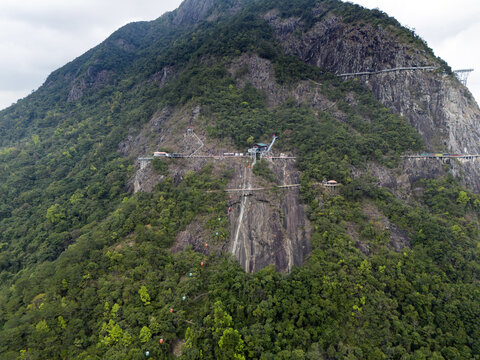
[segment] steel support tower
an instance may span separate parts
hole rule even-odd
[[[458,69],[460,70],[455,70],[453,71],[456,76],[461,83],[465,86],[467,85],[467,81],[469,74],[475,69]]]

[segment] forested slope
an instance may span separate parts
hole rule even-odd
[[[0,113],[0,353],[1,359],[141,359],[147,350],[151,358],[226,359],[480,359],[479,234],[480,196],[460,186],[459,180],[451,175],[416,182],[407,197],[382,185],[366,169],[372,164],[400,177],[400,154],[424,150],[425,142],[409,121],[383,106],[360,80],[341,80],[329,72],[286,52],[265,16],[272,11],[282,19],[294,18],[302,26],[299,34],[308,32],[316,23],[331,16],[355,27],[361,22],[390,33],[399,41],[441,67],[433,76],[453,78],[448,69],[419,38],[382,13],[335,1],[197,1],[186,1],[180,9],[153,22],[127,25],[95,48],[52,74],[39,90]],[[222,235],[209,240],[215,250],[229,241],[228,196],[223,190],[233,174],[212,163],[179,179],[167,176],[151,193],[130,193],[127,184],[136,171],[136,159],[122,156],[118,146],[132,133],[138,133],[160,111],[182,112],[201,105],[203,129],[211,141],[246,148],[250,138],[265,140],[274,132],[279,134],[278,151],[294,151],[301,174],[300,195],[313,228],[312,251],[303,265],[281,274],[272,265],[254,274],[247,274],[229,253],[211,250],[171,252],[179,232],[198,219],[206,231]],[[246,56],[259,58],[273,66],[274,80],[267,90],[247,79],[263,78],[245,66],[232,73],[232,64]],[[344,184],[338,192],[329,192],[316,185],[326,177]],[[155,166],[163,174],[175,165],[172,160]],[[265,168],[258,176],[270,176]]]

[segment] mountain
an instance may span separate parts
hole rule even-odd
[[[478,154],[480,110],[469,92],[421,38],[384,13],[335,0],[185,0],[179,8],[154,21],[128,24],[96,47],[51,74],[38,90],[0,113],[0,354],[2,359],[121,359],[152,358],[213,359],[480,359],[479,241],[480,189],[476,158],[459,155]],[[247,149],[272,144],[271,151],[250,156]]]

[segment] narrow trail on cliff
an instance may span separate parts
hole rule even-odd
[[[248,197],[243,195],[245,195],[245,191],[242,194],[243,198],[240,205],[240,212],[239,216],[232,250],[232,254],[235,255],[238,244],[238,240],[240,232],[241,226],[242,226],[245,207]],[[253,167],[257,161],[255,157],[252,164],[250,167],[246,167],[244,171],[244,182],[243,187],[245,190],[249,190],[251,188],[252,172]]]

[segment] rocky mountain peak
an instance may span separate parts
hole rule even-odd
[[[230,0],[226,1],[212,0],[185,0],[175,12],[175,16],[173,22],[175,25],[180,26],[188,24],[193,24],[205,19],[212,18],[210,19],[216,18],[223,13],[232,14],[239,10],[245,1],[246,0]]]
[[[209,12],[216,1],[214,0],[185,0],[175,12],[174,24],[178,25],[182,25],[190,23],[194,23],[206,17]]]

